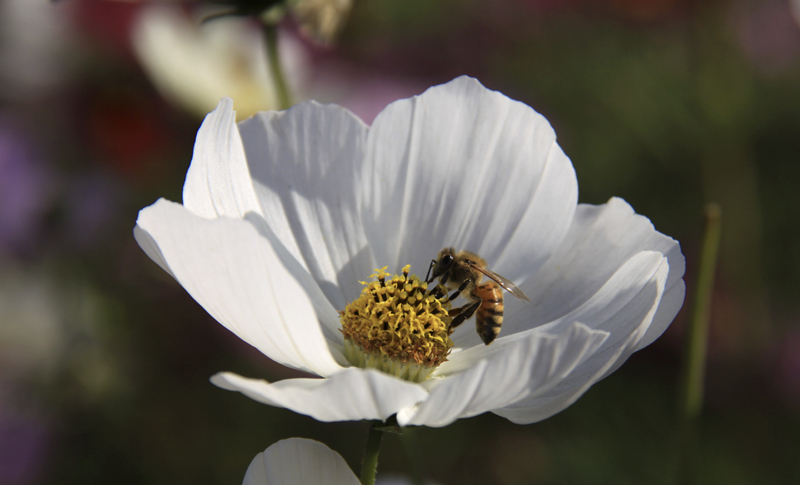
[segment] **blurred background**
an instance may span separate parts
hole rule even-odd
[[[622,196],[662,232],[678,239],[687,258],[688,295],[691,299],[700,250],[704,202],[716,201],[723,207],[723,232],[712,309],[705,402],[690,468],[683,459],[676,404],[686,307],[661,340],[640,352],[566,411],[541,423],[521,427],[489,413],[439,429],[415,429],[385,438],[378,475],[413,474],[440,484],[543,484],[800,483],[800,194],[800,8],[787,0],[360,0],[339,25],[315,26],[299,9],[279,24],[279,50],[293,100],[315,99],[343,104],[369,123],[385,105],[465,73],[535,108],[549,118],[577,171],[581,203],[602,203],[612,196]],[[197,127],[223,94],[233,97],[239,116],[279,106],[261,31],[253,19],[227,18],[198,24],[209,12],[203,5],[172,2],[128,3],[99,0],[0,0],[0,484],[79,483],[239,483],[253,456],[280,439],[297,436],[323,440],[358,470],[367,424],[324,424],[286,410],[268,407],[211,385],[207,378],[221,369],[274,381],[294,375],[243,343],[213,320],[137,247],[131,232],[139,210],[162,196],[178,202]],[[321,42],[338,32],[338,41]]]

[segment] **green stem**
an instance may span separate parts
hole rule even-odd
[[[710,203],[705,208],[706,220],[699,271],[697,276],[695,296],[687,334],[686,346],[684,350],[682,398],[680,405],[682,415],[688,421],[692,421],[698,417],[702,407],[708,333],[708,327],[711,299],[713,290],[721,228],[721,209],[718,204]]]
[[[292,104],[285,77],[281,65],[278,46],[277,26],[273,23],[264,23],[264,29],[268,60],[269,68],[272,79],[274,83],[278,99],[278,107],[280,111],[289,108]]]
[[[684,350],[681,381],[681,397],[679,403],[681,421],[679,439],[679,463],[676,484],[690,484],[697,483],[699,470],[701,466],[699,432],[697,426],[697,419],[702,409],[710,308],[714,281],[721,226],[721,207],[717,204],[712,203],[705,206],[706,219],[695,293],[688,325]]]
[[[401,441],[406,452],[410,464],[409,477],[412,485],[422,485],[422,473],[419,465],[420,461],[418,458],[419,452],[419,448],[417,444],[416,434],[418,430],[411,428],[404,428],[401,437]]]
[[[376,476],[378,458],[383,432],[376,429],[376,428],[370,424],[362,464],[360,479],[362,485],[374,485]]]

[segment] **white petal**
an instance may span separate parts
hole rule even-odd
[[[148,256],[173,278],[175,277],[167,264],[165,259],[155,240],[147,232],[137,225],[135,226],[133,231],[135,240]]]
[[[609,331],[609,337],[596,351],[554,388],[542,394],[535,394],[494,412],[517,423],[529,423],[544,419],[566,408],[593,384],[621,365],[635,350],[649,328],[661,301],[669,270],[667,259],[658,252],[642,252],[632,258],[586,303],[566,316],[540,328],[554,331],[575,321],[580,321],[593,328]]]
[[[547,260],[567,231],[577,202],[577,184],[571,163],[555,142],[555,134],[547,121],[530,107],[483,87],[476,79],[461,77],[449,83],[431,88],[420,96],[390,104],[375,120],[367,141],[361,208],[365,229],[379,265],[389,265],[390,271],[410,263],[413,271],[424,274],[430,261],[443,246],[474,251],[486,258],[492,269],[516,282],[532,274]]]
[[[185,180],[183,191],[183,202],[185,207],[195,214],[211,219],[224,216],[234,218],[241,218],[249,212],[261,213],[251,180],[239,131],[235,123],[235,113],[232,108],[234,102],[229,98],[222,98],[216,109],[207,115],[197,134],[192,161]]]
[[[577,308],[593,297],[596,293],[626,261],[641,251],[658,251],[667,257],[669,264],[669,275],[666,282],[666,290],[681,284],[685,268],[685,261],[677,241],[656,231],[648,219],[634,213],[633,209],[622,199],[612,198],[608,203],[598,206],[583,204],[578,206],[572,227],[554,255],[534,277],[520,286],[531,299],[532,303],[524,303],[512,297],[506,297],[505,317],[502,335],[524,330],[558,319]],[[649,344],[664,331],[681,305],[673,307],[669,313],[665,313],[649,331],[646,340]]]
[[[330,308],[330,303],[321,291],[317,282],[312,279],[307,270],[284,246],[264,219],[254,190],[241,139],[230,99],[224,98],[216,109],[207,116],[198,133],[194,155],[184,186],[184,204],[191,211],[206,218],[228,217],[235,218],[248,218],[270,242],[282,262],[308,293],[318,314],[325,314]],[[341,343],[338,319],[322,318],[327,338]],[[159,261],[158,254],[147,254],[167,271]],[[147,240],[140,243],[147,253]]]
[[[242,485],[359,485],[359,481],[342,457],[322,443],[313,440],[298,438],[291,438],[277,442],[255,457],[249,466]]]
[[[300,104],[284,112],[264,112],[239,124],[258,199],[266,222],[291,254],[305,267],[319,284],[335,308],[341,309],[361,293],[360,281],[368,278],[375,266],[358,218],[356,206],[356,191],[367,128],[355,115],[340,107],[309,102]]]
[[[440,369],[447,375],[438,379],[431,379],[430,397],[418,406],[398,412],[398,422],[402,425],[424,425],[438,427],[449,424],[457,419],[476,415],[511,404],[533,393],[541,393],[556,385],[605,341],[609,332],[593,330],[580,323],[576,323],[560,335],[551,335],[536,331],[530,331],[524,336],[498,341],[491,346],[476,347],[455,355],[453,361],[445,363]]]
[[[684,304],[686,287],[684,281],[680,280],[667,290],[662,298],[655,316],[646,333],[637,344],[636,351],[637,351],[651,344],[663,333],[673,320]]]
[[[289,251],[266,222],[262,216],[251,212],[244,218],[258,230],[259,234],[270,242],[275,253],[286,269],[303,289],[309,298],[322,326],[323,333],[328,340],[336,343],[339,348],[343,345],[343,336],[341,332],[341,324],[336,311],[328,298],[318,284],[303,265]]]
[[[631,353],[638,335],[633,334],[613,353],[605,356],[604,365],[591,368],[594,372],[581,375],[579,379],[573,379],[543,394],[524,399],[506,407],[491,411],[517,424],[531,424],[548,418],[564,410],[576,401],[594,384],[608,374],[610,369],[620,361],[622,355]]]
[[[611,335],[599,350],[581,366],[580,370],[584,375],[605,366],[608,355],[615,355],[620,347],[626,347],[629,342],[634,346],[616,358],[618,363],[602,375],[604,376],[614,370],[626,360],[635,350],[648,331],[662,300],[669,270],[667,257],[655,252],[645,251],[633,257],[586,303],[560,320],[542,327],[544,329],[562,326],[573,321],[580,321],[593,328],[610,331]],[[633,341],[629,340],[629,336],[634,336]]]
[[[634,310],[638,312],[645,309],[654,314],[663,292],[669,270],[668,259],[660,253],[652,251],[642,251],[625,262],[591,298],[578,308],[556,320],[539,328],[548,330],[560,326],[568,325],[575,321],[580,321],[593,328],[600,328],[617,334],[623,328],[619,319],[623,316],[621,312]],[[629,327],[639,326],[638,322]],[[652,308],[654,301],[657,306]]]
[[[268,241],[247,221],[224,218],[209,220],[193,215],[182,206],[162,199],[140,212],[137,225],[153,239],[174,276],[193,298],[224,326],[274,360],[288,366],[326,376],[340,370],[323,335],[316,314],[306,293],[279,260]],[[329,308],[320,318],[336,319],[336,311]]]
[[[272,383],[261,380],[245,378],[232,373],[218,373],[211,378],[212,383],[226,390],[238,391],[255,400],[272,406],[283,407],[325,422],[370,419],[384,420],[400,410],[426,398],[427,392],[422,386],[390,376],[375,370],[365,370],[357,368],[347,368],[324,379],[288,379]]]

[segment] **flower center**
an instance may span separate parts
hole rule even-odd
[[[362,368],[374,368],[409,381],[420,382],[426,379],[449,355],[452,346],[449,310],[451,305],[428,291],[426,283],[419,280],[416,275],[409,276],[409,264],[402,269],[402,275],[391,275],[385,272],[386,267],[376,270],[376,274],[371,275],[376,281],[361,283],[365,286],[359,297],[345,307],[340,316],[345,342],[345,357],[354,366]]]

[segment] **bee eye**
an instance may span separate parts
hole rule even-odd
[[[443,257],[443,263],[449,265],[454,259],[454,257],[453,256],[448,254]]]

